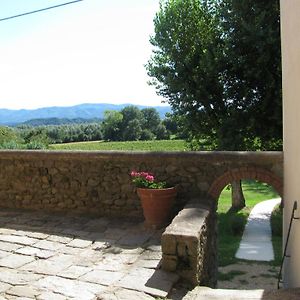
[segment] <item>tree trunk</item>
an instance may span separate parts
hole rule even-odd
[[[244,207],[245,207],[245,200],[242,189],[241,180],[239,180],[231,182],[231,186],[232,204],[232,208],[236,210],[236,209],[240,209]]]

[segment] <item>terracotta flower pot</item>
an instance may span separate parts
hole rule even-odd
[[[137,188],[137,193],[141,201],[143,212],[145,219],[145,226],[155,228],[160,228],[167,224],[169,220],[172,207],[175,198],[177,194],[175,187],[170,188],[160,189],[149,189]]]

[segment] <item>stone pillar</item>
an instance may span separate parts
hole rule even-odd
[[[300,0],[281,0],[281,25],[282,47],[283,88],[283,102],[284,124],[284,236],[283,241],[285,244],[292,209],[294,201],[298,201],[298,209],[295,216],[300,216],[300,36],[299,32],[300,28]],[[300,287],[300,281],[300,220],[295,220],[291,233],[289,242],[288,253],[291,257],[285,260],[283,279],[284,281],[284,287]]]
[[[185,207],[173,220],[171,224],[166,229],[162,236],[162,268],[167,271],[176,272],[184,280],[190,283],[191,286],[203,285],[204,286],[215,287],[217,282],[217,265],[216,242],[216,235],[215,228],[216,222],[215,213],[209,208],[202,207],[201,203],[190,201]]]

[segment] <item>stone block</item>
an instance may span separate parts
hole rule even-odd
[[[178,260],[177,256],[173,255],[169,255],[163,254],[162,265],[162,269],[166,271],[175,272],[177,268]]]
[[[184,242],[179,242],[177,245],[177,253],[179,257],[187,257],[188,255],[188,245]]]
[[[201,208],[195,201],[186,205],[186,207],[175,217],[170,225],[166,229],[162,236],[162,242],[163,258],[162,263],[163,269],[170,270],[177,272],[181,277],[189,282],[194,286],[200,284],[202,279],[204,283],[206,279],[204,278],[208,268],[213,268],[216,266],[210,266],[209,255],[205,256],[208,261],[203,261],[204,258],[203,253],[204,250],[213,252],[208,243],[209,242],[206,236],[208,234],[210,218],[213,217],[206,208]],[[164,239],[166,235],[166,240],[171,236],[176,242],[176,250],[175,255],[168,255],[164,250]]]
[[[177,246],[176,238],[174,235],[170,234],[163,234],[162,237],[161,241],[162,247],[162,252],[165,254],[171,255],[175,255],[176,254],[176,250]]]

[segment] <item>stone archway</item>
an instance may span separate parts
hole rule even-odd
[[[283,197],[283,179],[279,177],[275,174],[267,170],[261,168],[253,167],[247,168],[239,168],[228,171],[214,180],[207,194],[214,199],[217,199],[225,186],[234,180],[248,179],[252,179],[267,183],[272,186],[281,197]]]

